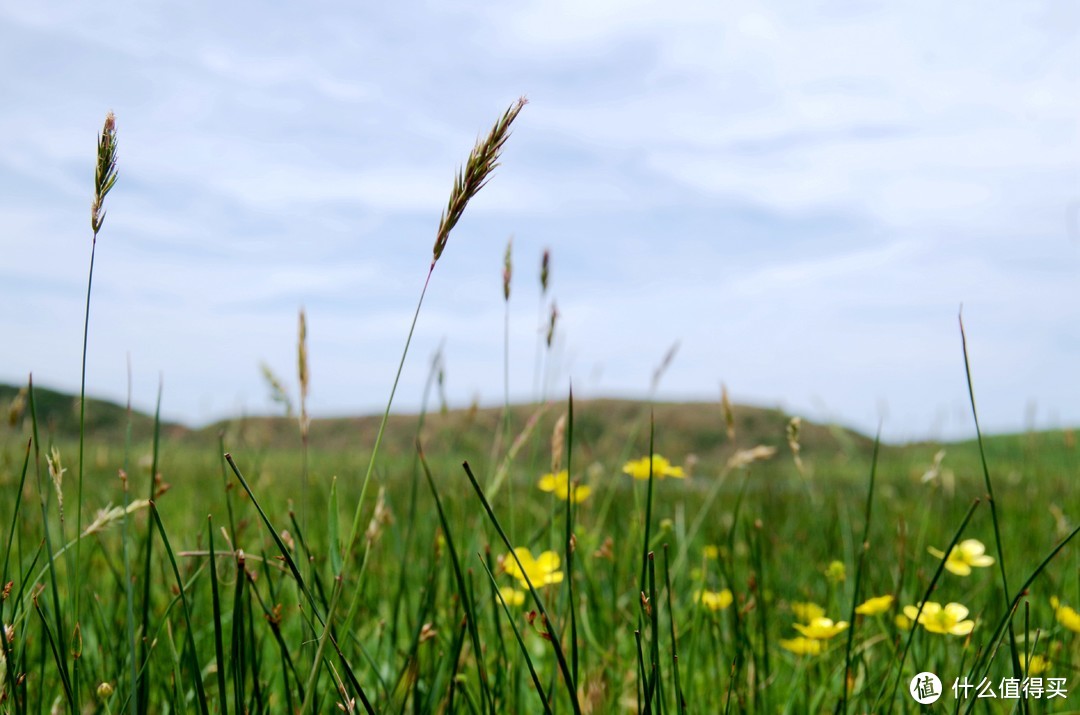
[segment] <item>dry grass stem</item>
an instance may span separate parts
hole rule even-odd
[[[759,445],[752,448],[737,451],[727,462],[726,467],[729,470],[737,469],[748,465],[757,461],[762,461],[772,458],[776,452],[776,448],[771,446]]]
[[[730,440],[735,440],[735,421],[733,408],[726,385],[721,383],[721,407],[727,435]]]
[[[565,442],[565,433],[567,418],[568,415],[564,414],[559,417],[554,426],[551,441],[551,473],[556,474],[560,471]]]
[[[800,441],[801,421],[801,417],[792,417],[786,429],[787,441],[793,457],[794,464],[801,475],[806,476],[806,470],[803,462],[801,458],[801,446]]]
[[[301,433],[306,437],[311,423],[307,413],[306,404],[309,388],[309,374],[307,344],[306,313],[302,308],[299,313],[298,338],[298,368],[300,415],[299,419]]]

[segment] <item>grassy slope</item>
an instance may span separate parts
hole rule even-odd
[[[663,451],[682,455],[715,456],[732,446],[725,433],[722,413],[717,403],[691,402],[687,403],[658,403],[653,406],[657,424],[667,425]],[[617,456],[627,441],[646,432],[649,404],[633,400],[600,399],[577,402],[576,439],[596,450],[596,457]],[[501,408],[469,408],[428,415],[424,439],[436,446],[450,445],[487,449],[501,415]],[[247,417],[193,429],[165,422],[164,433],[191,446],[215,444],[222,429],[270,444],[298,443],[296,422],[283,417]],[[746,406],[735,407],[737,442],[740,446],[767,444],[779,447],[784,446],[784,429],[790,417],[778,410]],[[48,434],[58,441],[78,436],[78,400],[76,396],[41,387],[35,387],[38,417]],[[314,419],[310,441],[320,449],[334,452],[357,448],[357,437],[375,433],[379,416]],[[801,435],[802,446],[807,452],[868,451],[872,441],[846,428],[803,423]],[[87,411],[87,431],[106,440],[122,437],[127,421],[127,409],[110,401],[89,399]],[[411,453],[418,419],[416,415],[392,415],[384,448],[394,454]],[[543,412],[537,427],[539,434],[549,434],[557,416],[565,410],[565,404],[556,402],[546,408],[536,405],[513,405],[511,423],[515,431],[522,429],[533,414]],[[153,417],[133,410],[132,421],[136,441],[152,434]],[[19,391],[18,387],[0,384],[0,407],[6,408]]]
[[[729,439],[718,402],[655,403],[610,398],[575,402],[575,459],[580,466],[594,462],[617,463],[647,451],[650,413],[655,414],[657,451],[683,463],[690,455],[704,463],[722,463],[736,450],[762,445],[775,446],[782,458],[789,455],[785,431],[791,416],[775,409],[735,406],[735,439]],[[301,446],[296,420],[282,417],[247,417],[192,429],[172,422],[161,425],[164,441],[185,453],[216,454],[220,437],[233,451],[254,450],[260,453],[298,453]],[[995,474],[1015,482],[1020,473],[1033,477],[1075,472],[1078,463],[1072,430],[990,436],[985,439],[986,454]],[[426,453],[485,467],[501,417],[501,408],[471,408],[426,415],[422,437]],[[799,435],[803,459],[822,477],[864,479],[874,443],[871,438],[844,427],[803,421]],[[378,416],[317,419],[312,422],[310,443],[314,454],[333,461],[365,461],[378,428]],[[977,448],[973,440],[953,443],[918,443],[885,446],[882,459],[892,473],[918,477],[928,468],[937,450],[944,447],[949,455],[945,465],[972,477],[979,470]],[[38,416],[46,441],[65,443],[78,437],[78,397],[38,386],[35,390]],[[536,418],[522,461],[544,463],[535,445],[547,443],[556,419],[565,412],[565,403],[557,402],[546,405],[516,405],[511,408],[512,437],[518,436]],[[109,401],[90,399],[87,411],[87,431],[95,444],[121,447],[128,419],[127,409]],[[420,418],[416,415],[391,415],[382,448],[386,462],[411,459]],[[0,384],[0,404],[4,419],[0,434],[10,444],[28,432],[28,408],[19,429],[8,424],[8,407],[20,388]],[[131,416],[133,444],[148,444],[153,432],[153,417],[133,410]]]

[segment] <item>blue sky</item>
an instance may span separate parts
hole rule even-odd
[[[679,351],[660,384],[659,398],[717,400],[722,380],[736,399],[872,431],[881,417],[888,440],[961,436],[972,432],[956,317],[963,303],[981,416],[990,431],[1080,424],[1080,300],[1080,5],[1054,2],[676,2],[549,0],[507,3],[9,3],[1,7],[0,144],[0,380],[78,390],[94,141],[107,110],[117,115],[120,175],[98,245],[88,364],[89,393],[123,400],[130,356],[135,404],[149,408],[163,375],[165,415],[197,425],[228,415],[273,411],[258,369],[263,360],[294,384],[297,310],[307,307],[314,414],[372,412],[384,406],[455,171],[480,135],[519,94],[529,96],[495,178],[468,208],[434,274],[395,407],[416,409],[433,351],[444,344],[447,395],[453,405],[501,402],[503,357],[502,253],[512,234],[515,266],[510,333],[512,399],[532,399],[540,314],[539,259],[545,247],[553,254],[551,291],[560,315],[548,395],[564,395],[571,378],[577,396],[646,396],[653,370],[676,341]]]

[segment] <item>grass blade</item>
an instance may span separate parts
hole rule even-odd
[[[508,621],[511,625],[511,629],[522,653],[545,712],[550,715],[552,712],[549,700],[532,661],[531,656],[518,628],[514,624],[514,619],[499,589],[495,578],[487,564],[481,559],[482,564],[490,580],[492,587]]]
[[[463,462],[463,467],[490,520],[503,541],[510,555],[514,559],[528,586],[531,595],[541,615],[545,630],[551,641],[570,698],[573,711],[576,715],[580,715],[581,709],[575,684],[566,659],[556,628],[552,627],[552,622],[533,584],[506,534],[493,511],[470,467],[468,462]]]
[[[1004,603],[1010,600],[1010,593],[1006,572],[1004,551],[997,508],[984,447],[982,433],[979,423],[969,359],[966,336],[961,315],[958,319],[961,338],[966,381],[975,429],[978,449],[991,515]],[[1018,648],[1010,620],[1008,628],[1010,650],[1014,678],[1022,677]]]
[[[855,609],[860,602],[860,591],[866,554],[869,549],[869,535],[871,523],[873,499],[880,448],[881,427],[876,433],[871,461],[870,477],[864,516],[864,526],[863,537],[856,568],[853,597],[848,621],[849,625],[845,647],[845,662],[843,683],[840,704],[840,711],[846,715],[848,706],[849,684],[853,682],[851,671],[851,659],[856,619]]]
[[[484,660],[472,600],[467,589],[450,528],[429,467],[421,446],[418,441],[416,447],[424,474],[435,502],[441,526],[443,530],[457,585],[475,655],[481,692],[485,706],[491,709],[492,701]]]
[[[670,633],[672,648],[672,667],[677,711],[681,715],[685,714],[686,704],[681,685],[676,632],[675,615],[672,603],[672,590],[670,576],[668,568],[668,558],[669,552],[668,545],[664,544],[663,548],[664,558],[664,572],[665,586],[667,593],[667,606],[669,615]]]
[[[190,610],[184,584],[179,571],[175,557],[155,504],[151,501],[150,512],[154,523],[160,536],[173,571],[181,602],[186,626],[187,640],[187,651],[189,655],[189,667],[191,671],[191,676],[196,692],[197,701],[203,715],[209,715],[209,711],[205,692],[203,686],[200,668],[197,659],[197,650],[195,646],[193,628],[191,623]]]
[[[217,680],[218,684],[218,698],[222,715],[228,715],[226,692],[225,670],[226,666],[224,655],[221,612],[215,548],[212,517],[208,517],[208,536],[209,564],[212,596],[212,608],[214,627],[214,636]]]

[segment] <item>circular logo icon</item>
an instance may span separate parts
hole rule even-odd
[[[942,696],[942,684],[940,680],[934,673],[928,672],[921,672],[912,678],[909,684],[909,691],[913,699],[920,704],[930,704],[935,702]]]

